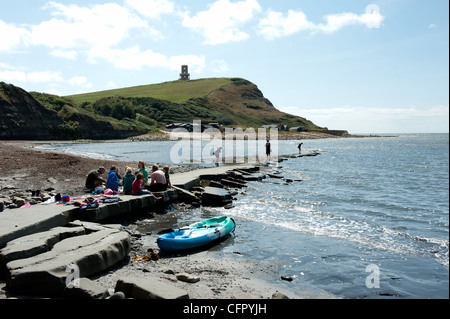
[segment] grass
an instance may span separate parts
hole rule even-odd
[[[175,103],[181,103],[193,98],[205,97],[210,92],[231,83],[229,78],[216,78],[212,79],[203,79],[187,81],[178,81],[166,82],[158,84],[154,84],[118,89],[66,96],[66,98],[70,98],[75,104],[79,105],[84,102],[88,102],[93,103],[103,98],[112,97],[149,97],[169,101]]]

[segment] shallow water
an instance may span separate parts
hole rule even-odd
[[[305,143],[309,148],[322,150],[322,154],[316,157],[305,157],[282,162],[280,170],[285,177],[304,180],[286,185],[272,179],[259,183],[252,183],[245,195],[241,195],[234,208],[225,213],[241,220],[241,230],[233,248],[256,258],[273,258],[283,261],[285,274],[295,276],[294,284],[300,289],[303,284],[317,286],[338,296],[352,298],[449,298],[449,265],[448,258],[449,231],[448,135],[404,135],[394,138],[376,138],[309,141]],[[374,265],[379,269],[379,288],[367,288],[366,281],[373,272],[369,268]],[[249,229],[246,220],[255,221]]]
[[[266,169],[279,171],[284,177],[299,181],[285,183],[278,179],[267,179],[262,182],[251,182],[234,203],[235,207],[228,210],[221,208],[198,209],[187,214],[169,213],[173,226],[183,225],[214,215],[230,215],[237,221],[236,235],[220,248],[229,253],[239,252],[243,257],[256,260],[270,260],[281,265],[279,274],[294,277],[288,287],[298,291],[310,287],[320,288],[338,297],[351,298],[449,298],[449,268],[448,257],[449,235],[449,134],[418,134],[376,138],[304,140],[303,151],[319,150],[321,155],[291,159]],[[114,143],[71,145],[72,152],[100,153],[117,160],[158,162],[170,163],[167,150],[176,142],[135,142],[122,144]],[[298,141],[279,141],[278,154],[290,154],[295,152]],[[278,275],[270,280],[281,280]]]

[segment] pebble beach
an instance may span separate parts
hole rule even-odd
[[[156,240],[158,230],[171,227],[176,216],[190,213],[190,204],[174,203],[169,210],[162,214],[151,212],[140,213],[132,216],[120,217],[110,222],[120,224],[123,230],[131,234],[131,251],[129,255],[104,273],[99,274],[91,279],[112,295],[118,278],[129,277],[138,278],[157,277],[189,292],[189,297],[193,299],[238,299],[261,298],[265,299],[278,298],[324,298],[331,297],[321,292],[305,291],[303,296],[290,291],[288,283],[279,276],[279,265],[268,262],[249,260],[238,251],[224,253],[221,248],[226,242],[207,250],[201,250],[188,254],[182,254],[166,258],[162,256],[156,260],[148,259],[149,252],[158,252]],[[36,142],[2,141],[0,145],[0,157],[2,161],[0,176],[1,196],[5,198],[14,193],[26,193],[32,190],[41,190],[40,196],[51,196],[55,193],[78,195],[83,193],[86,173],[99,166],[135,167],[138,163],[129,163],[99,160],[43,150],[35,148]],[[27,296],[16,296],[9,293],[4,281],[0,281],[0,298],[27,298]],[[175,167],[172,174],[194,169],[195,166]],[[279,277],[278,282],[267,281],[275,277]],[[205,207],[205,214],[209,213]],[[146,241],[142,240],[145,234]]]

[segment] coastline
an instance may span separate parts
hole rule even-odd
[[[270,299],[279,292],[283,296],[291,299],[308,298],[335,298],[322,291],[306,290],[299,293],[290,290],[288,283],[280,279],[280,265],[248,259],[238,252],[224,253],[221,249],[221,243],[210,249],[187,254],[161,258],[157,261],[137,262],[135,256],[143,256],[151,249],[158,249],[156,242],[157,232],[162,228],[171,228],[177,219],[176,215],[190,214],[190,205],[174,204],[175,210],[162,215],[150,213],[141,215],[122,217],[112,221],[131,234],[132,248],[128,258],[92,279],[111,291],[119,277],[131,277],[144,278],[153,277],[165,280],[189,292],[190,298],[199,299]],[[107,161],[38,149],[33,146],[42,142],[26,141],[0,141],[0,159],[2,163],[0,170],[0,190],[6,185],[13,186],[20,190],[54,188],[56,192],[77,195],[82,193],[87,172],[101,165],[137,166],[138,163]],[[179,272],[194,274],[201,280],[195,284],[179,281],[174,274]],[[0,280],[0,299],[17,298],[4,290],[5,283]],[[191,167],[178,167],[179,172],[202,168],[195,165]],[[143,234],[139,230],[144,224],[146,228]]]
[[[0,140],[0,181],[0,191],[3,185],[10,185],[20,189],[45,189],[50,187],[57,189],[62,193],[83,193],[85,178],[88,172],[102,165],[108,170],[111,165],[119,167],[122,173],[126,166],[137,168],[137,162],[106,160],[108,159],[96,159],[85,156],[72,154],[36,147],[56,143],[84,143],[99,142],[103,143],[114,142],[153,141],[171,141],[170,134],[162,133],[160,134],[148,134],[122,140],[106,140],[96,141],[88,140],[66,141],[29,140],[25,141],[15,140]],[[280,132],[277,139],[284,140],[301,140],[335,138],[353,138],[376,137],[374,136],[351,135],[344,137],[322,133],[296,132]],[[171,165],[171,174],[199,169],[201,165],[184,165]],[[145,163],[149,166],[153,163]],[[194,137],[191,132],[190,138]]]

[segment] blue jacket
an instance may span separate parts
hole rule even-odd
[[[108,172],[108,176],[107,181],[105,186],[110,189],[113,190],[118,190],[119,184],[120,179],[117,176],[115,171],[113,170],[112,170]]]

